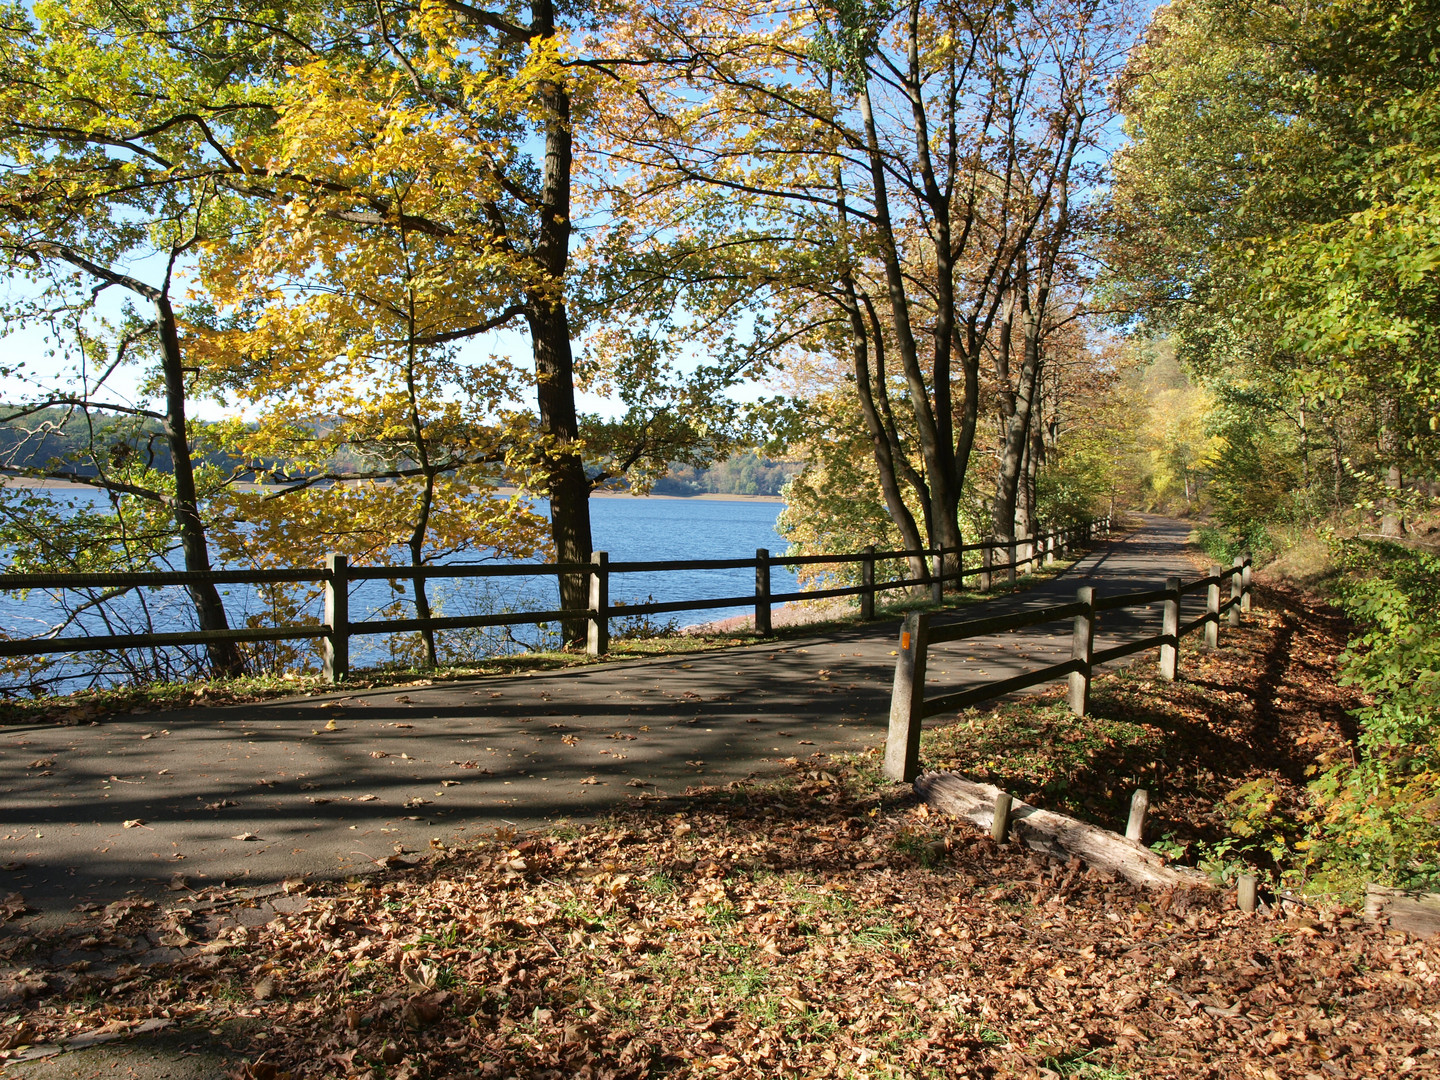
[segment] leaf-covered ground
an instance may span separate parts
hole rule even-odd
[[[282,1075],[407,1080],[435,1077],[1322,1077],[1440,1075],[1440,946],[1372,925],[1345,908],[1281,904],[1247,917],[1221,889],[1148,894],[1076,864],[1053,863],[927,811],[904,789],[875,782],[872,761],[814,759],[796,762],[789,782],[695,791],[680,799],[645,800],[607,822],[495,837],[473,848],[398,855],[381,874],[345,883],[292,883],[281,912],[262,925],[219,892],[123,903],[88,913],[58,939],[0,938],[0,1045],[8,1055],[85,1032],[115,1033],[163,1022],[201,1046],[223,1042],[256,1080]],[[1008,707],[993,717],[1029,718],[1029,734],[973,743],[969,721],[926,747],[932,765],[945,747],[989,763],[991,778],[1052,807],[1110,815],[1138,778],[1152,786],[1163,827],[1174,832],[1194,814],[1196,835],[1219,828],[1213,803],[1246,779],[1280,778],[1296,796],[1306,763],[1329,742],[1332,698],[1305,689],[1322,671],[1317,632],[1302,613],[1275,610],[1255,622],[1247,648],[1186,657],[1189,683],[1149,688],[1141,670],[1105,681],[1100,735],[1078,743],[1045,703]],[[130,961],[161,946],[174,958],[141,966]]]
[[[1062,695],[1006,703],[991,711],[967,713],[961,722],[926,734],[922,750],[924,764],[999,785],[1028,801],[1122,831],[1134,789],[1148,789],[1152,801],[1146,836],[1170,856],[1190,862],[1209,853],[1213,868],[1234,870],[1242,862],[1274,874],[1277,856],[1293,868],[1301,864],[1294,845],[1303,842],[1311,806],[1305,788],[1315,771],[1337,756],[1349,756],[1356,728],[1348,712],[1362,701],[1357,691],[1334,682],[1339,658],[1346,645],[1349,626],[1341,613],[1287,587],[1270,587],[1240,628],[1222,627],[1219,652],[1201,648],[1198,633],[1186,639],[1180,658],[1180,681],[1161,682],[1154,653],[1094,682],[1089,716],[1071,717]],[[1304,884],[1293,871],[1288,884]]]

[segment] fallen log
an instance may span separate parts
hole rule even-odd
[[[1440,894],[1420,891],[1395,889],[1373,884],[1368,884],[1364,913],[1372,919],[1387,918],[1390,928],[1403,930],[1421,937],[1428,937],[1440,932]]]
[[[1070,817],[1014,800],[1010,812],[1011,836],[1037,851],[1062,859],[1079,858],[1099,870],[1113,872],[1138,885],[1150,887],[1214,887],[1209,878],[1191,869],[1166,865],[1161,857],[1138,842]],[[926,773],[914,781],[914,789],[925,803],[944,813],[965,819],[986,830],[993,828],[996,797],[1002,790],[992,785],[973,782],[951,773]]]

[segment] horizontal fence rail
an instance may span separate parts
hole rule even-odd
[[[945,586],[978,576],[978,589],[989,592],[1001,573],[1012,584],[1019,570],[1053,562],[1090,543],[1096,535],[1110,537],[1111,519],[1106,517],[1011,540],[988,540],[944,549],[878,550],[872,545],[861,552],[795,556],[775,555],[762,548],[751,558],[610,562],[607,552],[596,552],[589,563],[403,566],[350,566],[346,555],[328,555],[323,568],[52,574],[0,574],[0,591],[151,588],[211,584],[221,585],[312,584],[323,589],[324,615],[320,624],[133,634],[80,635],[0,640],[0,658],[98,652],[152,647],[320,639],[325,679],[337,683],[348,675],[350,639],[356,636],[585,621],[587,652],[598,656],[608,651],[611,618],[753,605],[756,633],[770,635],[772,604],[854,595],[860,598],[861,618],[873,618],[878,593],[929,584],[934,602],[941,603]],[[583,575],[589,579],[588,607],[464,616],[351,620],[348,591],[355,582],[502,578]],[[687,573],[751,568],[755,571],[755,592],[742,595],[614,605],[608,599],[613,575],[661,572]],[[770,588],[772,566],[860,565],[862,584],[777,593]],[[877,565],[902,560],[921,563],[925,574],[877,581]],[[981,564],[965,568],[964,554],[980,552]]]
[[[1063,677],[1069,677],[1069,709],[1076,716],[1088,713],[1091,675],[1095,666],[1158,647],[1161,678],[1172,681],[1177,677],[1179,643],[1186,634],[1204,628],[1206,647],[1217,648],[1221,615],[1233,627],[1239,625],[1241,613],[1251,611],[1251,558],[1241,555],[1228,569],[1213,565],[1207,576],[1188,582],[1169,577],[1164,589],[1097,597],[1092,587],[1081,587],[1074,602],[1041,609],[947,624],[935,624],[930,613],[910,613],[900,631],[883,770],[888,779],[909,783],[918,775],[920,735],[924,719],[945,712],[953,712]],[[928,699],[925,695],[927,652],[933,646],[1057,622],[1072,619],[1071,659],[1000,680],[975,684]],[[1097,651],[1094,647],[1095,616],[1101,612],[1141,608],[1163,603],[1161,633],[1122,643]],[[1206,610],[1201,616],[1182,623],[1179,612],[1183,596],[1201,592],[1206,594]],[[1221,602],[1222,586],[1229,580],[1230,597]]]

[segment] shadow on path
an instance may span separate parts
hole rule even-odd
[[[504,824],[530,825],[555,818],[597,815],[629,801],[752,776],[779,775],[787,762],[875,747],[884,738],[898,622],[852,626],[807,639],[552,673],[334,694],[257,704],[128,715],[88,728],[11,727],[0,730],[0,893],[17,891],[48,920],[61,919],[80,902],[104,902],[184,876],[192,886],[275,883],[289,877],[355,873],[402,849],[415,850]],[[1188,525],[1153,517],[1136,533],[1096,549],[1056,580],[958,612],[957,619],[1066,602],[1083,583],[1104,594],[1154,588],[1169,575],[1194,576],[1185,552]],[[1068,625],[1056,624],[935,649],[929,668],[937,686],[1004,678],[1068,654]],[[1097,647],[1159,628],[1159,605],[1144,612],[1107,614],[1097,632]]]

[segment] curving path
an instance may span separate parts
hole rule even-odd
[[[65,918],[75,907],[165,885],[179,872],[197,889],[207,885],[270,885],[295,876],[343,874],[365,869],[400,849],[419,850],[499,826],[598,814],[630,798],[683,791],[686,786],[782,772],[786,762],[874,746],[884,740],[898,623],[890,621],[752,647],[544,674],[324,695],[256,704],[125,715],[91,728],[0,727],[0,898],[16,890],[49,921]],[[963,611],[965,617],[1064,602],[1084,583],[1107,593],[1153,588],[1168,575],[1194,576],[1183,523],[1150,517],[1137,533],[1098,548],[1052,582]],[[941,647],[931,654],[931,679],[949,684],[1006,676],[1069,655],[1067,623]],[[1143,615],[1108,614],[1097,631],[1097,648],[1158,626],[1159,606]],[[24,919],[4,924],[0,935],[24,928]]]

